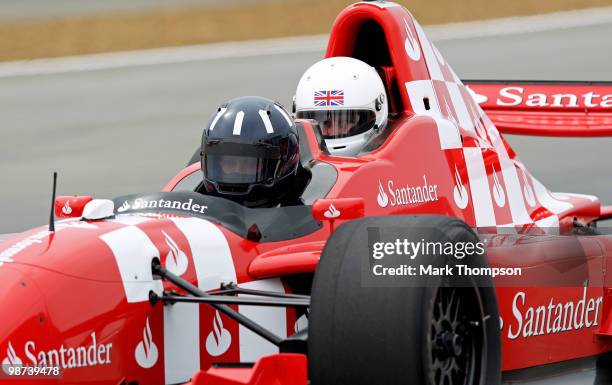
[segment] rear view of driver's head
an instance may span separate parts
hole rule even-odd
[[[388,116],[388,109],[385,89],[381,79],[375,69],[362,61],[348,57],[333,57],[317,62],[306,71],[300,80],[295,94],[295,109],[297,118],[312,119],[317,121],[326,142],[327,147],[332,155],[343,156],[355,156],[361,151],[364,145],[371,136],[386,125]]]

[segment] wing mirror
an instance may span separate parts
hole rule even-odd
[[[364,216],[364,208],[365,204],[363,198],[340,198],[336,199],[319,199],[315,201],[312,207],[312,212],[313,216],[316,220],[325,221],[346,220],[360,218]]]
[[[58,196],[55,201],[55,213],[56,217],[65,218],[80,218],[87,203],[88,203],[94,199],[90,196]]]

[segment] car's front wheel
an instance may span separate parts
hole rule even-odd
[[[487,281],[423,275],[400,278],[413,280],[409,282],[397,281],[388,286],[372,284],[364,281],[364,263],[371,263],[369,256],[372,233],[384,239],[401,239],[417,231],[441,242],[479,242],[477,235],[462,221],[444,216],[397,216],[368,218],[348,223],[337,229],[326,246],[315,276],[312,290],[308,348],[310,381],[314,385],[345,385],[365,384],[370,385],[429,384],[433,385],[498,384],[501,377],[501,349],[499,316],[494,288]],[[466,265],[476,267],[486,266],[486,258],[481,255],[461,261]],[[455,261],[445,260],[446,256],[435,256],[435,264],[439,266]]]

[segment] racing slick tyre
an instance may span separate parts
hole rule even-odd
[[[457,243],[479,243],[479,237],[462,221],[451,217],[422,215],[414,216],[370,217],[346,223],[337,229],[326,244],[313,281],[309,322],[308,354],[309,376],[311,385],[375,385],[416,384],[447,385],[474,384],[491,385],[501,383],[501,355],[500,322],[496,296],[491,278],[423,275],[395,277],[387,284],[372,284],[366,279],[374,260],[370,251],[376,240],[408,239],[416,234],[422,240]],[[427,257],[427,263],[437,266],[463,264],[472,267],[488,267],[484,253],[457,260],[457,255],[440,254]]]

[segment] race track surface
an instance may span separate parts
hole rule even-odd
[[[59,170],[59,194],[93,195],[100,198],[139,192],[159,190],[187,161],[200,141],[201,131],[213,111],[223,100],[242,95],[261,95],[279,100],[288,107],[299,77],[308,66],[322,57],[322,50],[309,52],[214,59],[168,64],[44,75],[0,77],[0,233],[15,232],[46,223],[49,213],[52,171]],[[611,24],[502,36],[438,41],[437,45],[459,75],[464,78],[546,79],[571,80],[612,80]],[[596,194],[605,202],[612,203],[612,139],[560,139],[525,137],[507,137],[534,175],[552,190]]]

